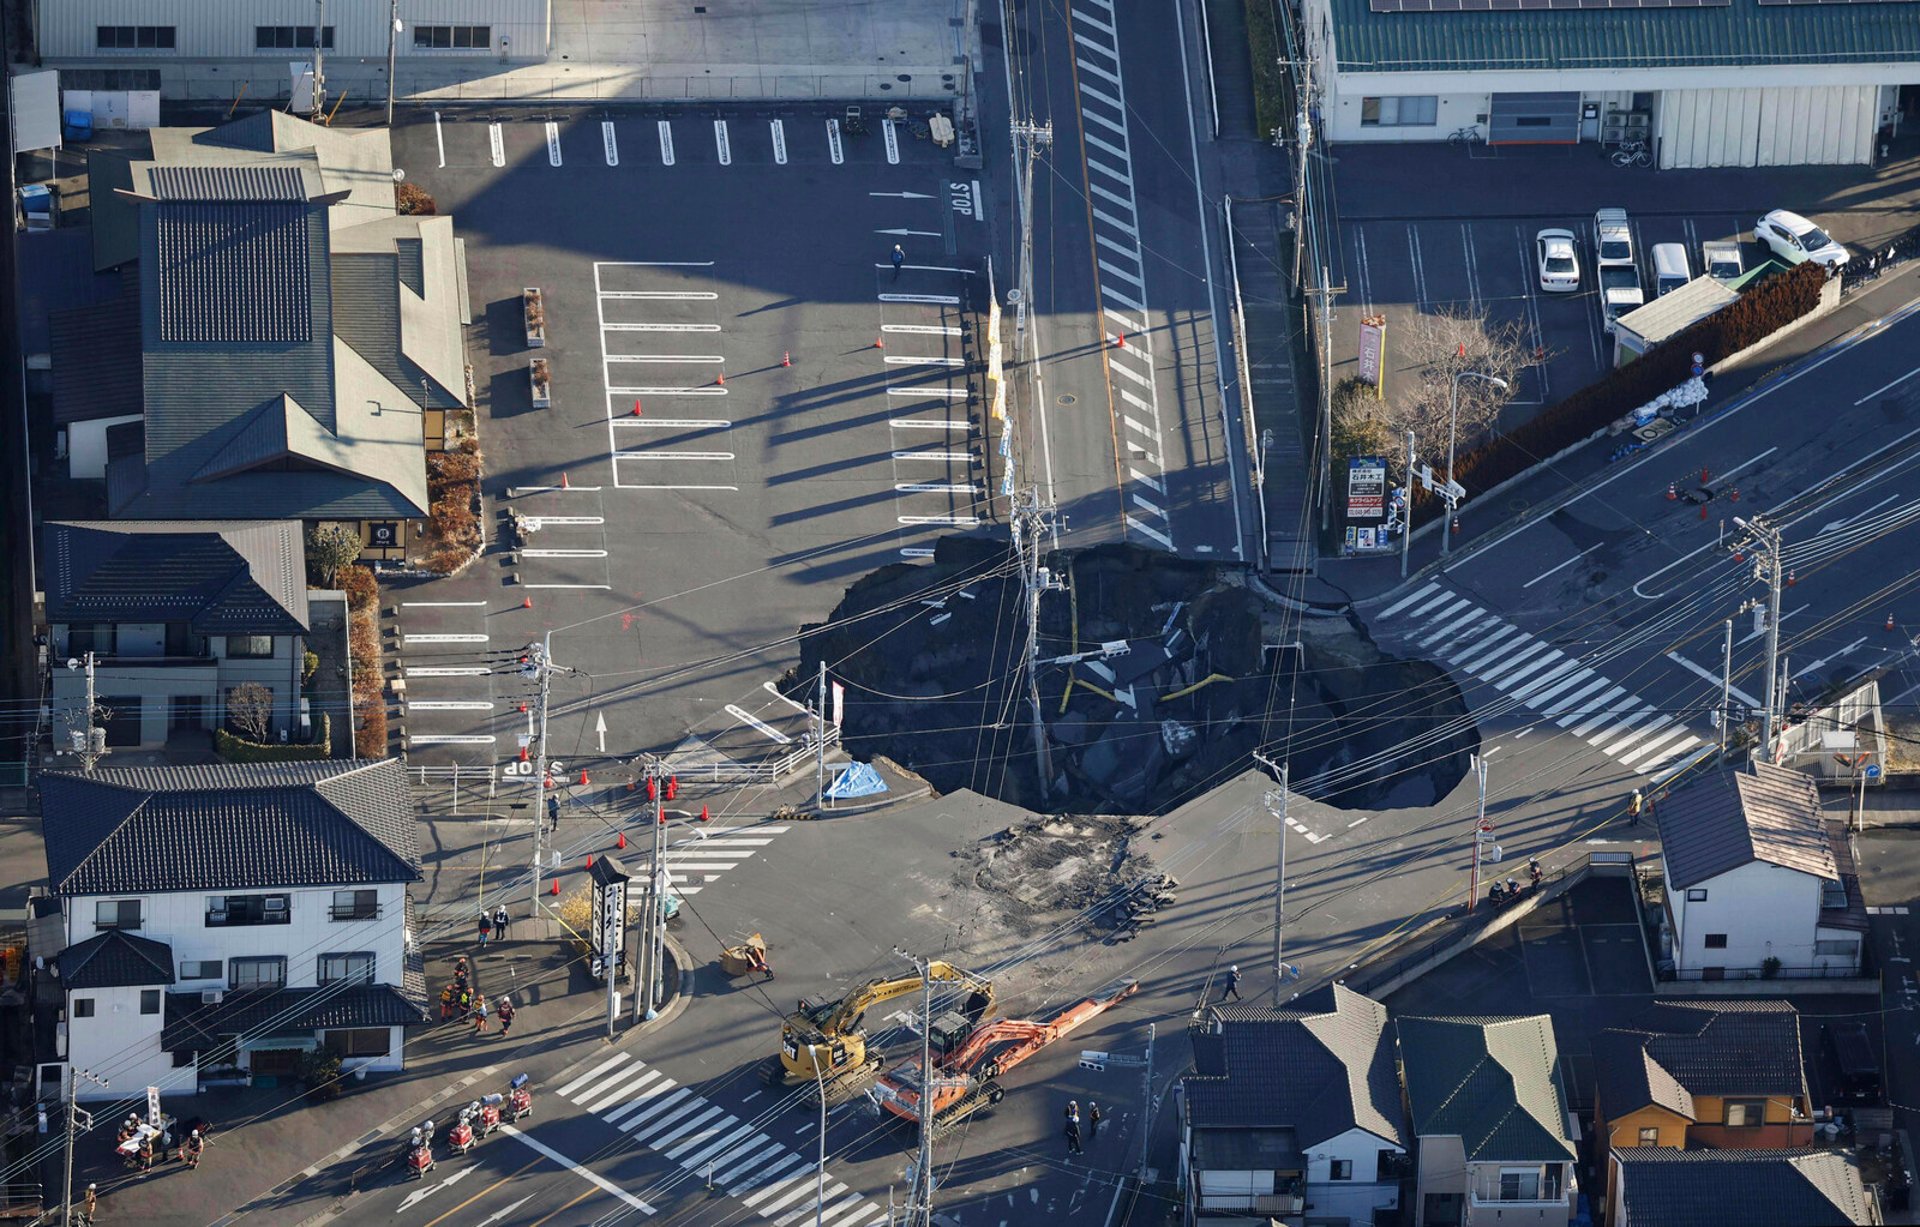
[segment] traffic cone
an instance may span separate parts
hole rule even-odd
[[[592,855],[588,853],[585,863],[585,867],[587,870],[591,870],[594,863],[594,859]]]
[[[664,811],[659,814],[658,821],[658,825],[666,825],[668,821],[667,815]]]
[[[580,772],[579,780],[578,782],[580,786],[587,786],[589,783],[588,771],[583,768]]]
[[[529,753],[528,748],[524,745],[520,747],[519,755],[519,759],[522,763],[528,761]]]
[[[1457,535],[1460,531],[1460,526],[1459,522],[1456,518],[1451,521],[1451,532]]]
[[[792,366],[790,354],[790,351],[783,351],[783,359],[781,365],[784,368],[789,368]]]
[[[1736,549],[1733,554],[1733,561],[1740,563],[1744,562],[1744,552]]]
[[[1676,483],[1670,482],[1666,497],[1668,501],[1676,501],[1678,497]]]
[[[1733,487],[1729,489],[1728,494],[1730,501],[1738,502],[1740,498],[1740,494],[1737,487]]]
[[[723,371],[716,374],[716,377],[714,382],[716,386],[725,386],[724,372]]]
[[[1787,574],[1785,584],[1789,587],[1794,586],[1797,581],[1794,570],[1790,569]]]
[[[570,489],[570,481],[567,473],[563,471],[561,479],[561,489]]]
[[[1889,611],[1885,625],[1885,630],[1892,631],[1895,629],[1894,615]]]
[[[617,836],[616,845],[617,849],[624,850],[627,842],[624,832],[620,832]]]
[[[632,792],[636,790],[637,786],[637,781],[630,779],[627,785],[627,791]]]
[[[710,821],[709,808],[703,804],[699,816],[699,821],[704,822]]]
[[[643,416],[641,402],[639,398],[635,398],[631,411],[630,417],[639,417]]]
[[[885,349],[883,337],[877,335],[872,347],[876,349]]]
[[[670,775],[667,780],[666,793],[666,799],[670,802],[676,800],[679,786],[678,787],[677,775]]]
[[[1701,469],[1700,480],[1702,484],[1708,483],[1711,479],[1711,474],[1710,469],[1704,467]]]
[[[1114,349],[1127,349],[1124,331],[1115,335]]]
[[[518,711],[523,714],[528,711],[528,704],[524,702],[518,703]]]
[[[1702,504],[1699,509],[1699,518],[1703,521],[1708,519],[1708,509],[1706,505]]]
[[[560,886],[556,877],[551,883],[549,894],[556,897],[560,895]]]
[[[554,779],[550,774],[544,778],[544,787],[548,789],[553,789],[556,785]]]
[[[530,596],[523,598],[522,608],[530,610],[534,608],[533,602]]]

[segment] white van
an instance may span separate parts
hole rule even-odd
[[[1660,297],[1687,284],[1692,278],[1685,247],[1679,243],[1663,243],[1652,246],[1651,255],[1655,281],[1655,298]]]

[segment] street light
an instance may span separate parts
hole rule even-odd
[[[1477,379],[1494,385],[1503,390],[1509,387],[1508,381],[1497,376],[1473,371],[1459,371],[1452,376],[1450,387],[1450,422],[1448,452],[1446,501],[1448,510],[1448,523],[1444,526],[1442,534],[1443,556],[1450,555],[1450,543],[1456,506],[1454,500],[1454,467],[1457,430],[1458,388],[1461,380],[1467,378]]]

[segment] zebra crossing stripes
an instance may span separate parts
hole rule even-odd
[[[1633,771],[1662,780],[1685,765],[1704,743],[1681,720],[1662,712],[1572,654],[1549,644],[1435,581],[1393,602],[1374,617],[1375,624],[1392,631],[1406,642],[1536,711]]]
[[[1124,520],[1130,532],[1170,551],[1176,548],[1166,492],[1165,448],[1155,372],[1154,340],[1146,325],[1146,292],[1124,84],[1111,0],[1075,0],[1070,9],[1081,130],[1103,315],[1101,331],[1127,474]]]
[[[666,863],[673,892],[683,897],[697,893],[727,870],[735,867],[775,842],[775,838],[790,829],[789,824],[768,824],[749,827],[720,829],[710,832],[702,831],[699,837],[684,841],[667,848]]]
[[[786,1146],[767,1137],[755,1119],[744,1119],[678,1083],[663,1072],[623,1052],[594,1065],[565,1082],[556,1093],[685,1172],[722,1189],[777,1227],[788,1227],[817,1218],[828,1227],[875,1227],[886,1222],[886,1210]],[[764,838],[750,852],[773,841]]]

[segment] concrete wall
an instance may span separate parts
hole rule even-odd
[[[40,49],[49,66],[60,67],[58,61],[79,59],[139,66],[197,58],[260,58],[263,70],[286,79],[286,62],[309,59],[309,49],[257,49],[256,26],[314,26],[316,6],[309,0],[60,0],[37,5]],[[397,54],[402,57],[451,58],[499,57],[501,38],[509,39],[509,55],[520,60],[544,58],[550,42],[550,0],[407,0],[400,11],[406,27],[397,40]],[[336,32],[329,54],[347,60],[378,58],[384,68],[390,17],[390,0],[329,0],[325,20]],[[170,51],[98,49],[96,29],[101,26],[173,26],[176,47]],[[413,28],[439,25],[490,26],[492,45],[483,49],[415,49]]]
[[[1470,1165],[1468,1175],[1469,1195],[1463,1223],[1476,1224],[1499,1224],[1503,1227],[1564,1227],[1570,1221],[1574,1199],[1574,1178],[1571,1164],[1527,1164],[1475,1163]],[[1503,1169],[1536,1168],[1542,1171],[1542,1192],[1545,1188],[1546,1174],[1558,1167],[1560,1196],[1557,1200],[1499,1201],[1500,1176]]]
[[[1309,1217],[1337,1219],[1341,1217],[1357,1224],[1371,1224],[1375,1209],[1392,1209],[1400,1203],[1398,1181],[1377,1181],[1381,1154],[1404,1154],[1403,1150],[1358,1127],[1328,1141],[1308,1148],[1306,1203]],[[1343,1181],[1331,1180],[1332,1162],[1337,1159],[1351,1162],[1351,1179]]]
[[[1455,1194],[1463,1196],[1467,1193],[1467,1171],[1462,1140],[1457,1136],[1431,1136],[1419,1138],[1417,1144],[1418,1153],[1414,1219],[1415,1227],[1426,1227],[1426,1197],[1433,1194]]]
[[[158,1085],[167,1090],[193,1090],[195,1068],[175,1069],[172,1056],[159,1047],[164,1017],[164,992],[158,1013],[140,1014],[140,987],[85,990],[68,994],[68,1062],[108,1080],[113,1086],[104,1089],[82,1079],[75,1090],[79,1099],[119,1099],[138,1095],[147,1085]],[[73,1002],[85,998],[93,1003],[94,1017],[75,1018]],[[174,1081],[184,1075],[185,1082]]]
[[[1785,968],[1846,967],[1858,962],[1830,956],[1816,959],[1813,951],[1818,929],[1822,882],[1812,875],[1755,860],[1692,888],[1708,892],[1705,901],[1687,901],[1686,890],[1667,887],[1668,912],[1674,919],[1674,959],[1683,975],[1711,966],[1733,970],[1758,970],[1768,957],[1778,958]],[[1707,949],[1705,942],[1708,934],[1726,934],[1725,949]]]

